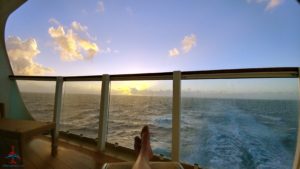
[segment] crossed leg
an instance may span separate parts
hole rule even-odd
[[[135,151],[139,153],[138,157],[134,164],[132,169],[151,169],[149,165],[149,161],[152,157],[153,156],[152,149],[150,143],[150,135],[148,126],[144,126],[141,132],[141,137],[140,139],[137,135],[135,138],[135,142],[134,145]]]

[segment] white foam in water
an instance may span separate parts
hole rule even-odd
[[[245,112],[236,107],[223,102],[222,104],[211,104],[212,110],[205,113],[204,117],[208,117],[199,121],[199,125],[206,125],[206,127],[201,127],[200,135],[197,139],[199,140],[193,152],[185,152],[186,154],[181,156],[188,162],[196,161],[208,168],[282,168],[291,168],[293,157],[293,152],[289,152],[282,143],[278,133],[271,128],[262,124],[249,112]],[[279,118],[269,118],[273,120]]]

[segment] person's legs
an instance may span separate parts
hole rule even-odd
[[[148,126],[144,126],[141,132],[141,139],[140,139],[137,137],[135,137],[135,142],[134,147],[137,152],[139,152],[138,158],[134,164],[132,169],[150,169],[149,162],[153,155],[152,150],[150,143],[150,135]]]

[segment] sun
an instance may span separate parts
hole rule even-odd
[[[142,91],[147,90],[154,86],[155,82],[151,81],[125,81],[123,82],[112,82],[111,86],[111,90],[112,94],[121,95],[133,95],[137,94]]]

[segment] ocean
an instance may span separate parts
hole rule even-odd
[[[276,100],[230,99],[192,98],[183,96],[182,101],[181,130],[181,161],[192,164],[196,163],[205,168],[219,169],[219,168],[242,169],[287,169],[292,167],[296,144],[298,111],[298,100]],[[149,125],[151,134],[151,144],[155,154],[161,154],[167,157],[171,157],[172,97],[144,96],[118,96],[112,95],[110,101],[109,113],[108,136],[107,141],[113,143],[117,143],[121,146],[133,148],[133,137],[139,134],[143,125]],[[63,111],[61,115],[61,130],[92,138],[97,138],[99,110],[100,108],[100,95],[76,94],[65,94],[64,98]],[[27,108],[35,119],[42,121],[51,121],[53,116],[54,94],[36,93],[21,93]]]

